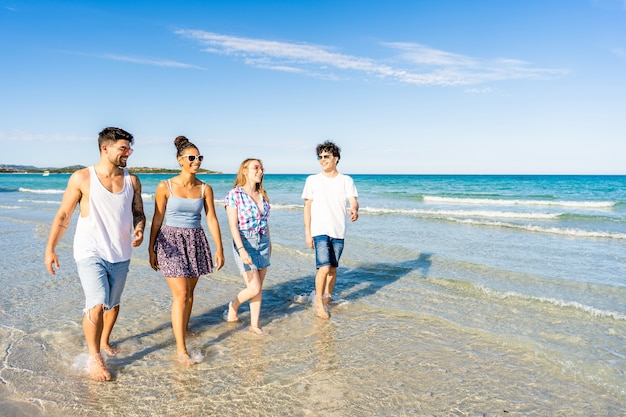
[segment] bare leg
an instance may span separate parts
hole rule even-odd
[[[328,272],[324,291],[323,296],[323,301],[326,308],[330,309],[330,305],[331,299],[335,285],[337,276],[337,267],[330,267]]]
[[[326,290],[326,284],[329,272],[330,266],[323,266],[318,269],[316,275],[315,281],[316,293],[316,312],[317,316],[324,319],[328,319],[330,316],[328,312],[325,307],[324,303],[323,296]]]
[[[105,365],[100,352],[100,342],[103,332],[103,325],[104,321],[103,314],[103,305],[100,304],[88,310],[83,317],[83,328],[90,357],[89,364],[89,372],[92,379],[99,382],[111,380],[111,375]]]
[[[250,330],[256,333],[262,333],[262,330],[258,326],[260,314],[262,298],[262,288],[263,282],[268,268],[264,268],[260,270],[252,270],[242,274],[247,287],[240,291],[235,298],[229,305],[228,321],[236,321],[237,316],[237,312],[242,303],[250,300],[250,305],[251,321]]]
[[[250,299],[250,317],[251,315],[250,330],[254,333],[263,334],[262,330],[259,326],[259,322],[261,309],[262,299],[262,288],[264,280],[267,271],[267,267],[257,271],[254,271],[258,273],[253,274],[252,281],[248,283],[249,288],[253,293],[257,288],[257,284],[253,281],[258,281],[258,293]]]
[[[238,320],[238,308],[241,304],[237,302],[237,299],[236,299],[228,303],[228,309],[227,322],[237,322]],[[233,307],[234,304],[236,304],[237,308]]]
[[[120,351],[119,347],[110,344],[110,336],[119,314],[119,305],[109,310],[104,311],[103,316],[104,321],[103,325],[102,334],[100,340],[100,350],[105,351],[108,356],[113,356],[117,355]]]
[[[165,277],[170,288],[173,297],[171,311],[171,318],[173,331],[176,343],[178,361],[184,364],[189,365],[194,363],[187,351],[185,339],[186,325],[186,313],[188,309],[188,304],[190,287],[188,278],[179,278]]]
[[[187,307],[185,313],[185,321],[184,328],[186,333],[189,334],[189,323],[192,310],[193,306],[195,288],[199,279],[200,278],[189,278],[189,287]]]

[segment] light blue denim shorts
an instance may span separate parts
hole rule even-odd
[[[270,237],[268,233],[261,234],[255,231],[244,231],[240,230],[240,235],[245,249],[253,261],[253,265],[245,264],[242,261],[236,246],[233,241],[233,251],[235,260],[240,272],[243,273],[247,271],[266,268],[270,266]]]
[[[77,261],[77,269],[85,297],[85,305],[84,314],[88,310],[100,304],[104,305],[105,310],[109,310],[119,305],[129,269],[130,260],[117,263],[112,263],[97,257],[89,257],[84,259]]]
[[[327,235],[319,235],[313,237],[316,257],[316,269],[325,266],[338,267],[340,258],[344,247],[344,239],[331,238]]]

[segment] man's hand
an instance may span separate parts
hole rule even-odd
[[[45,265],[47,270],[50,274],[54,276],[56,274],[55,267],[59,270],[59,264],[57,254],[53,251],[51,252],[46,252],[45,255]]]
[[[141,245],[143,241],[144,234],[143,230],[135,230],[133,234],[134,239],[132,243],[133,248],[134,247],[137,247]]]

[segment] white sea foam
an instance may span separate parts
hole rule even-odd
[[[507,206],[546,206],[567,207],[572,208],[576,207],[585,208],[610,208],[615,206],[616,202],[604,201],[575,201],[553,200],[525,200],[515,199],[511,200],[501,199],[469,198],[441,197],[435,196],[423,196],[424,202],[431,203],[454,204],[488,205]]]
[[[509,228],[534,232],[554,234],[573,237],[596,238],[601,238],[626,240],[626,234],[600,231],[592,231],[580,229],[570,228],[547,227],[534,225],[526,225],[493,221],[480,221],[469,219],[464,219],[448,218],[448,220],[460,223],[477,225]]]
[[[294,210],[301,209],[305,206],[301,205],[295,204],[279,204],[273,203],[272,205],[272,209],[275,210]]]
[[[10,206],[0,205],[0,209],[14,210],[18,209],[22,209],[22,207],[20,206]]]
[[[65,190],[53,189],[44,189],[40,190],[34,189],[30,189],[21,187],[17,190],[24,193],[43,194],[63,194]]]
[[[60,201],[48,200],[38,200],[24,199],[20,199],[17,201],[21,203],[38,204],[42,204],[59,205],[60,203]]]
[[[389,214],[412,215],[423,216],[446,217],[452,216],[457,217],[477,217],[498,218],[539,219],[546,220],[558,218],[562,213],[515,212],[507,211],[481,210],[432,210],[410,209],[392,209],[363,207],[359,211],[362,212],[376,214]]]
[[[197,363],[202,362],[204,359],[204,355],[202,354],[200,349],[192,349],[188,351],[189,355],[194,362]]]
[[[301,294],[293,296],[293,302],[297,304],[303,305],[314,304],[315,300],[315,292],[314,290],[309,294]]]
[[[617,320],[626,321],[626,314],[614,311],[598,309],[578,302],[562,300],[546,297],[541,297],[522,294],[513,291],[501,292],[492,289],[481,285],[476,286],[487,295],[503,299],[514,298],[552,304],[559,307],[574,308],[585,312],[589,314],[593,317],[609,317]]]
[[[90,355],[87,353],[81,353],[75,357],[73,362],[71,366],[72,371],[83,374],[89,373],[89,363]],[[106,361],[106,355],[103,355],[104,360]]]

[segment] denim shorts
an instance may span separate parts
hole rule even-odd
[[[240,230],[240,235],[245,249],[251,258],[254,265],[245,264],[242,262],[238,249],[233,241],[233,249],[234,257],[240,272],[243,273],[247,271],[266,268],[270,266],[270,238],[268,233],[261,234],[255,231],[244,231]]]
[[[85,305],[84,314],[88,310],[100,304],[104,305],[105,310],[109,310],[119,305],[129,269],[130,260],[122,262],[114,263],[109,262],[98,257],[90,257],[77,261],[77,269],[85,297]]]
[[[340,258],[344,247],[344,239],[331,238],[327,235],[319,235],[313,237],[316,257],[316,269],[325,266],[338,267]]]

